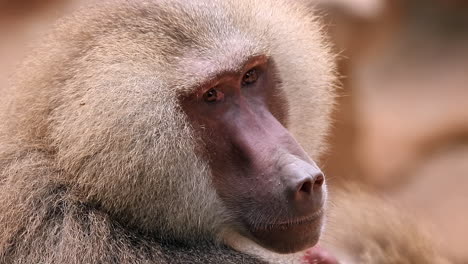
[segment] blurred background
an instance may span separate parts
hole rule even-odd
[[[339,56],[338,61],[342,87],[339,91],[339,103],[334,115],[335,125],[330,137],[331,149],[321,162],[327,174],[331,188],[344,185],[350,181],[357,181],[378,193],[416,219],[422,225],[429,226],[434,238],[441,243],[441,250],[456,263],[468,263],[468,0],[301,0],[317,6],[325,21],[327,31]],[[29,49],[28,45],[43,34],[57,18],[90,0],[0,0],[0,97],[8,77]]]

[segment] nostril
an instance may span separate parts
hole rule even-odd
[[[312,192],[312,188],[313,188],[311,180],[305,180],[307,181],[303,182],[299,189],[299,192],[303,192],[309,194]]]
[[[313,188],[320,188],[324,183],[324,175],[321,173],[319,174],[315,177],[314,186]]]
[[[309,177],[302,182],[297,190],[298,193],[311,194],[314,190],[318,190],[324,183],[324,177],[322,173],[319,173],[313,177]]]

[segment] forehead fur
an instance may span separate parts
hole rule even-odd
[[[96,46],[105,46],[108,54],[113,57],[113,64],[120,60],[128,63],[132,60],[144,61],[148,67],[163,73],[159,81],[165,81],[174,89],[185,90],[219,72],[235,70],[250,57],[257,55],[288,55],[290,50],[301,50],[300,56],[289,57],[299,72],[317,75],[323,73],[329,76],[325,67],[319,73],[316,67],[307,69],[304,60],[329,67],[328,57],[322,54],[329,52],[322,45],[322,35],[319,27],[308,9],[290,2],[269,0],[257,1],[250,0],[236,1],[222,1],[218,0],[200,1],[170,0],[158,0],[148,1],[139,0],[135,1],[108,1],[97,8],[87,8],[85,16],[77,16],[78,28],[94,38]],[[88,23],[81,23],[84,18]],[[86,28],[78,27],[86,24]]]

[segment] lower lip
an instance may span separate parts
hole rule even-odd
[[[264,224],[263,226],[261,223],[260,227],[257,227],[256,230],[271,230],[278,229],[282,230],[287,229],[306,224],[309,224],[321,219],[324,213],[324,209],[321,209],[316,212],[310,216],[299,219],[293,220],[294,221],[289,221],[277,223]]]

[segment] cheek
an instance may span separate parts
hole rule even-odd
[[[289,122],[288,118],[289,114],[288,111],[289,107],[286,95],[286,92],[277,85],[271,84],[271,88],[266,95],[267,101],[267,106],[269,110],[272,114],[284,127],[288,127],[288,122]]]

